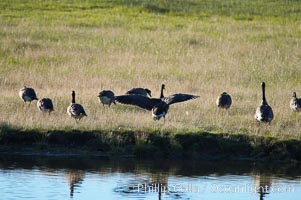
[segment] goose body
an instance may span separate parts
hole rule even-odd
[[[147,88],[134,88],[130,90],[125,93],[130,95],[131,94],[146,96],[152,97],[151,92],[152,91]]]
[[[216,105],[220,108],[229,109],[232,104],[232,99],[230,95],[228,93],[224,92],[221,94],[220,94],[216,101]]]
[[[301,99],[299,98],[297,98],[296,93],[297,92],[293,92],[291,101],[290,102],[290,107],[293,112],[300,112],[301,110]]]
[[[48,112],[50,115],[50,112],[54,111],[54,109],[52,101],[50,98],[43,98],[37,101],[37,105],[38,109],[42,112]]]
[[[70,105],[68,106],[67,111],[68,115],[76,120],[77,123],[82,117],[87,116],[87,114],[86,114],[84,109],[82,105],[75,103],[75,91],[72,91],[72,101]]]
[[[36,95],[35,90],[32,88],[31,88],[24,86],[24,87],[20,89],[19,94],[20,98],[25,102],[30,102],[34,100],[38,100],[37,96]]]
[[[169,109],[169,104],[167,104],[167,103],[163,101],[153,107],[152,110],[152,118],[155,120],[159,120],[163,117],[165,120],[165,117]]]
[[[255,114],[255,118],[259,124],[262,122],[268,123],[270,124],[274,117],[273,111],[271,107],[268,104],[266,100],[265,93],[265,84],[263,81],[262,86],[262,101],[261,105],[257,108]]]
[[[115,101],[115,94],[110,90],[104,90],[100,92],[98,96],[99,97],[99,101],[104,105],[102,106],[107,105],[110,107],[110,106],[112,103],[116,104]]]

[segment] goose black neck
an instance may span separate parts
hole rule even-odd
[[[72,103],[75,103],[75,93],[76,92],[72,91]]]
[[[161,99],[164,98],[163,90],[165,89],[165,85],[163,83],[161,86],[161,92],[160,97]]]
[[[263,81],[262,86],[262,99],[265,103],[266,100],[265,93],[265,84]]]

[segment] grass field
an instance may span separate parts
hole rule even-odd
[[[301,2],[296,0],[287,1],[273,0],[191,0],[187,1],[149,0],[120,0],[90,1],[80,0],[44,1],[2,0],[0,4],[0,123],[11,126],[32,129],[68,130],[72,129],[91,130],[101,129],[106,130],[156,130],[182,133],[201,130],[217,133],[246,134],[301,139],[301,116],[292,112],[289,107],[292,92],[296,91],[301,96]],[[153,96],[158,97],[161,83],[166,85],[165,95],[177,93],[188,93],[200,95],[199,99],[177,105],[172,105],[166,119],[166,123],[152,121],[150,113],[129,106],[119,105],[112,105],[110,109],[103,108],[98,101],[97,96],[98,92],[104,89],[112,89],[116,95],[125,93],[129,89],[135,87],[146,87],[152,90]],[[39,98],[50,97],[54,100],[55,111],[49,116],[39,112],[34,101],[31,106],[24,106],[18,95],[19,89],[24,85],[35,88]],[[274,110],[275,117],[270,127],[265,125],[258,127],[254,119],[254,113],[261,100],[261,81],[266,81],[267,100]],[[77,102],[83,104],[88,116],[77,125],[66,113],[66,109],[70,102],[72,89],[77,93]],[[216,98],[223,91],[230,93],[233,99],[233,105],[228,112],[218,110],[215,105]]]

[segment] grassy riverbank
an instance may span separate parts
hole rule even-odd
[[[27,155],[70,156],[98,156],[115,158],[122,157],[128,157],[142,159],[178,159],[199,160],[203,159],[208,160],[237,160],[272,161],[288,161],[301,162],[301,142],[297,140],[280,140],[275,138],[267,137],[226,134],[214,134],[206,132],[177,133],[161,132],[112,131],[81,131],[77,130],[67,131],[46,131],[42,132],[35,130],[19,130],[8,127],[1,127],[0,134],[0,153],[9,154]]]
[[[142,133],[148,135],[160,133],[169,133],[167,142],[177,144],[167,151],[176,152],[178,144],[181,151],[192,152],[180,143],[182,135],[188,137],[213,138],[218,141],[232,141],[239,140],[253,152],[252,142],[245,143],[244,140],[255,141],[255,147],[274,145],[282,142],[301,141],[301,129],[300,116],[291,112],[289,103],[293,90],[300,94],[301,72],[300,44],[301,40],[301,5],[300,1],[236,0],[221,1],[193,0],[186,1],[148,0],[111,0],[99,1],[69,0],[55,1],[4,0],[0,2],[0,88],[1,92],[0,105],[0,123],[14,130],[17,138],[24,133],[25,137],[31,134],[39,139],[41,148],[48,147],[42,142],[49,137],[43,133],[59,133],[64,138],[74,132],[89,136],[95,132],[97,137],[104,134],[109,138],[109,133],[122,132],[131,133],[135,139]],[[96,96],[102,89],[112,89],[116,95],[123,94],[129,89],[135,87],[146,87],[151,89],[154,97],[158,97],[161,83],[166,83],[166,95],[182,92],[200,95],[201,98],[178,105],[172,105],[165,124],[152,121],[150,113],[128,106],[114,105],[109,109],[103,108],[99,103]],[[18,91],[24,85],[35,88],[39,98],[50,97],[54,100],[55,111],[50,116],[41,114],[34,105],[24,106],[18,95]],[[267,100],[274,110],[275,118],[271,126],[257,126],[254,117],[255,110],[261,101],[260,82],[265,80],[267,87]],[[66,109],[70,102],[72,89],[77,92],[77,101],[84,106],[88,116],[77,125],[66,113]],[[215,105],[216,98],[224,90],[233,96],[233,107],[227,112],[219,111]],[[152,151],[153,145],[142,145],[134,143],[132,152],[144,152],[148,146]],[[188,147],[195,148],[195,152],[205,150],[200,143]],[[231,143],[226,142],[227,148],[231,149]],[[225,136],[235,139],[224,140]],[[2,143],[4,138],[9,137],[2,134]],[[164,141],[165,136],[157,136]],[[234,147],[240,149],[239,142]]]

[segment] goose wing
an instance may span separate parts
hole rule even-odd
[[[164,101],[169,105],[176,103],[178,103],[193,99],[198,98],[199,98],[199,96],[188,94],[184,94],[178,93],[180,94],[176,94],[170,95],[170,96],[163,99],[163,101]]]
[[[115,97],[117,102],[124,104],[128,104],[140,107],[140,108],[148,110],[152,110],[153,107],[158,104],[162,101],[161,99],[153,98],[149,98],[145,96],[139,95],[120,95]]]

